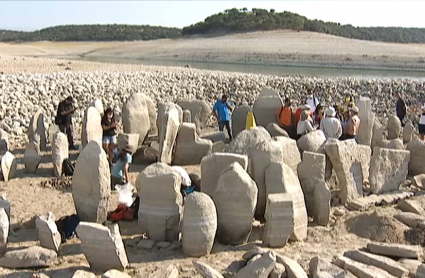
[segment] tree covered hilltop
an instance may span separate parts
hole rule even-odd
[[[7,42],[48,41],[123,41],[150,40],[168,38],[178,38],[195,35],[208,36],[218,36],[228,34],[287,29],[299,31],[309,31],[363,40],[403,43],[425,43],[425,28],[378,27],[355,27],[351,25],[341,25],[340,23],[326,22],[319,20],[311,20],[303,16],[289,12],[277,12],[273,9],[269,10],[253,8],[250,12],[246,8],[238,9],[234,8],[208,17],[204,21],[182,28],[184,29],[144,25],[125,25],[121,24],[101,25],[68,25],[51,27],[31,32],[0,30],[0,41]]]

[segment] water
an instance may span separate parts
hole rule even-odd
[[[227,71],[230,72],[253,73],[283,76],[295,76],[299,75],[303,76],[327,78],[332,77],[346,77],[365,78],[369,79],[374,78],[405,79],[418,79],[425,80],[425,71],[382,70],[368,69],[325,68],[312,67],[276,66],[254,65],[225,63],[203,62],[198,62],[158,60],[147,60],[111,57],[85,57],[79,59],[81,60],[110,63],[136,64],[156,66],[183,67],[188,64],[193,68],[197,69]]]

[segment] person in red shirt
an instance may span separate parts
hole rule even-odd
[[[276,119],[279,124],[288,134],[290,138],[293,138],[295,131],[295,123],[294,114],[291,106],[291,102],[290,98],[286,98],[284,102],[284,106],[283,106],[276,111]]]

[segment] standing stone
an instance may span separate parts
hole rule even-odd
[[[201,139],[196,131],[196,127],[194,123],[182,123],[176,139],[175,156],[174,154],[173,164],[178,165],[195,165],[200,164],[203,158],[211,153],[213,144],[211,140],[205,139]]]
[[[406,150],[410,151],[411,155],[410,154],[409,171],[409,176],[413,176],[421,174],[425,174],[425,164],[423,158],[424,160],[425,154],[425,142],[417,139],[415,139],[407,145]]]
[[[182,100],[177,103],[183,110],[189,110],[190,112],[191,117],[190,122],[194,123],[196,126],[196,130],[198,134],[201,134],[202,130],[204,127],[212,112],[212,111],[209,105],[206,101],[202,100]]]
[[[136,186],[140,199],[140,203],[138,215],[138,221],[141,228],[141,232],[146,232],[150,239],[158,241],[168,241],[172,242],[178,240],[179,233],[183,199],[180,192],[181,184],[181,175],[167,168],[160,170],[165,167],[159,167],[162,164],[158,164],[158,167],[147,168],[139,174],[136,180]],[[163,170],[167,171],[169,173],[163,173]]]
[[[388,120],[387,128],[388,132],[388,139],[390,140],[399,138],[401,131],[402,128],[400,119],[395,115],[391,115]]]
[[[53,144],[54,135],[58,132],[60,132],[59,126],[54,124],[53,124],[49,126],[48,131],[48,139],[51,145],[52,144]]]
[[[127,267],[128,263],[127,257],[119,230],[119,228],[117,224],[107,227],[96,223],[80,222],[76,229],[76,232],[81,241],[82,249],[91,269],[95,271],[102,272],[112,269],[123,270]]]
[[[372,141],[373,130],[373,126],[375,121],[375,115],[372,111],[372,102],[370,98],[366,97],[360,97],[359,101],[356,104],[359,110],[358,116],[359,116],[361,124],[359,128],[359,131],[357,136],[357,140],[358,144],[370,146]]]
[[[401,139],[397,138],[399,139],[395,139],[389,140],[383,139],[380,145],[381,148],[384,148],[398,150],[404,150],[405,148],[402,139]]]
[[[0,129],[0,156],[2,156],[8,151],[9,151],[8,137],[8,133],[2,129]]]
[[[282,100],[277,92],[267,88],[264,88],[260,93],[257,99],[254,103],[253,107],[253,111],[256,121],[257,125],[265,127],[270,123],[276,123],[276,111],[283,106]]]
[[[235,245],[246,243],[251,232],[253,217],[256,205],[258,190],[255,183],[240,164],[236,162],[233,163],[223,171],[219,179],[217,188],[213,196],[213,199],[216,205],[218,221],[217,237],[221,243]]]
[[[7,249],[7,245],[9,230],[9,226],[10,224],[8,214],[7,214],[5,209],[4,208],[0,208],[0,257],[4,255],[5,254]]]
[[[41,157],[39,153],[38,147],[35,142],[30,142],[28,143],[27,144],[26,149],[24,153],[24,157],[23,159],[25,166],[26,172],[29,173],[34,173],[36,172],[40,162],[41,162]]]
[[[254,147],[259,143],[265,141],[272,139],[270,135],[263,127],[255,127],[248,130],[244,130],[237,135],[230,143],[226,148],[225,152],[240,154],[242,154],[250,156]]]
[[[215,190],[216,190],[221,173],[228,167],[235,162],[239,163],[246,172],[248,165],[248,158],[246,155],[242,155],[229,153],[214,153],[203,158],[201,162],[201,192],[213,197]]]
[[[326,140],[326,138],[324,134],[321,130],[317,130],[302,136],[297,142],[298,146],[299,147],[301,151],[317,152]]]
[[[58,132],[54,135],[52,143],[52,158],[54,173],[56,177],[60,177],[62,174],[62,169],[63,161],[69,157],[69,153],[67,137],[64,133],[60,132]]]
[[[290,138],[281,136],[275,137],[280,144],[281,144],[283,151],[283,160],[281,160],[293,170],[295,174],[297,174],[298,168],[298,166],[301,162],[301,155],[298,149],[296,141]]]
[[[372,149],[378,146],[380,146],[384,138],[384,134],[385,128],[377,118],[375,117],[374,123],[373,126],[373,132],[371,145]]]
[[[313,216],[314,208],[314,194],[317,184],[325,182],[325,164],[326,162],[325,155],[316,153],[308,152],[304,152],[302,161],[298,167],[298,175],[301,186],[304,194],[306,207],[308,215]]]
[[[360,162],[356,158],[357,154],[353,153],[353,150],[350,150],[349,146],[344,142],[339,141],[335,139],[329,139],[325,147],[326,153],[330,159],[335,170],[338,178],[340,189],[339,196],[343,205],[348,202],[356,199],[363,196],[363,192],[362,188],[363,184],[363,180],[362,167]]]
[[[190,110],[184,110],[183,113],[183,123],[191,123],[191,114]]]
[[[102,141],[103,131],[101,124],[101,117],[99,113],[96,108],[92,107],[89,107],[85,112],[84,117],[82,123],[81,140],[83,148],[91,141],[95,141],[96,142],[100,145],[102,145]]]
[[[293,201],[294,227],[294,230],[290,237],[290,240],[295,241],[302,241],[307,235],[307,228],[308,220],[307,213],[304,201],[304,195],[300,184],[298,178],[290,168],[283,163],[270,163],[266,170],[266,178],[265,180],[268,194],[279,193],[287,193]]]
[[[119,149],[123,149],[126,148],[132,152],[130,153],[134,153],[136,152],[138,148],[139,134],[133,134],[120,133],[117,137],[118,147]]]
[[[17,166],[17,162],[14,156],[9,152],[7,152],[2,156],[1,161],[1,169],[3,176],[5,182],[6,182],[15,177]]]
[[[133,134],[139,134],[138,147],[141,147],[146,138],[151,127],[149,111],[146,99],[149,97],[141,93],[136,93],[131,96],[127,100],[123,107],[122,116],[123,127],[124,133]]]
[[[158,137],[159,143],[159,154],[158,161],[168,164],[171,164],[173,157],[173,153],[178,133],[181,123],[181,109],[178,109],[176,105],[172,104],[159,105],[158,118],[157,120],[159,133]]]
[[[375,148],[372,156],[370,170],[370,179],[371,189],[374,194],[379,194],[399,190],[399,185],[406,180],[408,172],[408,165],[410,158],[410,151]]]
[[[403,129],[403,143],[406,144],[410,143],[413,139],[413,136],[415,128],[411,122],[407,122]]]
[[[93,100],[89,106],[90,107],[94,107],[98,111],[101,116],[103,116],[104,113],[104,109],[102,101],[100,99],[97,99]]]
[[[10,223],[10,203],[7,199],[6,197],[6,193],[4,192],[0,197],[0,208],[6,209],[5,210],[5,211],[8,217]]]
[[[265,216],[266,222],[264,231],[263,236],[263,242],[266,246],[275,247],[284,247],[290,236],[294,230],[294,219],[293,202],[289,194],[269,194],[268,196],[266,209]]]
[[[73,176],[72,185],[72,193],[77,213],[81,221],[103,223],[107,217],[108,203],[110,191],[110,172],[108,160],[106,154],[96,141],[91,141],[81,152],[77,160]]]
[[[369,173],[372,150],[369,146],[362,145],[358,145],[354,139],[350,139],[352,140],[345,140],[344,142],[354,156],[356,161],[360,163],[363,177],[363,181],[368,181],[369,179]]]
[[[313,214],[314,222],[320,225],[324,226],[328,225],[330,217],[331,209],[330,205],[331,197],[331,193],[328,187],[324,181],[320,181],[316,186],[314,193],[314,203]]]
[[[52,212],[48,212],[47,214],[37,217],[35,222],[38,232],[40,242],[40,246],[54,251],[58,253],[61,243],[61,236],[59,232],[55,223],[55,218]]]
[[[278,136],[289,137],[288,133],[277,124],[275,123],[271,123],[267,125],[266,129],[270,134],[273,137]]]
[[[270,163],[274,162],[278,162],[278,163],[283,161],[283,149],[280,143],[277,139],[272,139],[270,140],[264,141],[257,144],[253,149],[252,153],[250,157],[252,178],[256,182],[258,189],[258,193],[257,206],[255,216],[258,219],[264,219],[264,214],[266,207],[267,192],[266,191],[266,169]]]
[[[148,111],[150,123],[150,128],[148,134],[151,135],[157,135],[158,133],[157,125],[156,124],[157,120],[157,116],[156,105],[150,97],[146,97],[145,100]]]
[[[45,124],[45,117],[42,111],[40,110],[39,110],[31,117],[30,122],[28,129],[28,137],[30,142],[37,142],[39,145],[39,149],[42,151],[46,151],[47,140],[47,136]]]
[[[185,203],[182,226],[182,245],[183,251],[187,256],[198,257],[208,255],[212,249],[217,228],[217,217],[215,205],[211,198],[206,194],[198,192],[193,193],[188,195],[185,201]]]
[[[273,251],[269,251],[261,256],[261,257],[240,270],[234,277],[237,278],[267,278],[272,271],[275,265],[276,261],[276,256],[274,252]]]
[[[231,121],[231,125],[233,137],[234,138],[240,133],[245,130],[246,126],[246,119],[248,114],[251,110],[251,108],[247,105],[243,105],[241,106],[236,106],[232,114]]]

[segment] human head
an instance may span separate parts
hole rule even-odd
[[[226,100],[228,99],[226,94],[223,94],[221,100],[224,102],[228,101]]]
[[[336,116],[336,112],[334,108],[333,107],[329,107],[326,112],[326,117],[334,117]]]
[[[287,107],[291,106],[291,102],[290,98],[286,98],[284,101],[284,105]]]
[[[348,93],[345,98],[345,102],[348,103],[352,101],[352,98]]]
[[[303,112],[302,110],[301,117],[301,121],[303,121],[307,120],[309,116],[309,112],[305,110]]]
[[[351,116],[356,115],[359,113],[359,109],[355,106],[351,107],[350,106],[349,112],[350,110],[350,114]]]
[[[311,107],[307,104],[303,104],[305,105],[301,105],[299,108],[303,111],[310,111],[311,109]]]
[[[108,107],[104,112],[104,117],[106,117],[108,119],[114,119],[114,112],[112,108]]]
[[[395,97],[397,99],[401,98],[401,93],[400,92],[396,92]]]
[[[66,103],[69,104],[73,103],[73,98],[70,96],[68,96],[65,100]]]

